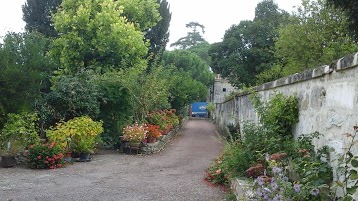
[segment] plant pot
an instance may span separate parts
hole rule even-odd
[[[72,162],[72,152],[66,152],[65,154],[64,161],[68,162]]]
[[[76,162],[87,162],[91,161],[90,154],[90,153],[81,152],[79,155],[78,161],[77,159]]]
[[[132,147],[135,148],[139,148],[141,146],[141,142],[129,142],[129,145],[132,149]]]
[[[88,160],[90,157],[90,153],[80,153],[80,155],[79,159],[84,160]]]
[[[149,137],[151,136],[147,137],[147,143],[155,143],[156,142],[156,138],[154,137]]]
[[[16,166],[17,161],[15,157],[16,156],[2,156],[1,159],[1,166],[5,168],[12,167]]]

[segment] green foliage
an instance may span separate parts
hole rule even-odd
[[[25,29],[30,32],[34,32],[35,31],[41,33],[47,37],[56,37],[57,33],[53,26],[52,22],[51,21],[51,15],[52,13],[56,13],[57,9],[57,7],[61,4],[62,0],[45,0],[47,1],[39,0],[27,0],[23,6],[22,7],[23,15],[23,19],[26,23]]]
[[[89,153],[93,151],[95,145],[99,140],[98,136],[103,132],[103,123],[94,121],[88,116],[83,116],[81,117],[76,117],[66,122],[61,122],[47,131],[47,136],[53,141],[59,144],[64,150],[67,149],[67,151],[76,150],[74,151],[80,152]]]
[[[75,74],[85,69],[94,69],[98,72],[105,72],[111,69],[121,69],[134,66],[143,67],[146,61],[142,59],[147,53],[147,48],[143,40],[143,33],[135,28],[134,24],[127,21],[127,18],[123,16],[124,10],[120,1],[104,0],[82,0],[76,1],[68,0],[64,0],[59,9],[53,16],[54,26],[61,36],[53,41],[53,45],[50,52],[52,57],[61,67],[61,74]]]
[[[216,184],[225,185],[229,185],[231,179],[237,177],[241,177],[245,175],[245,171],[250,167],[255,159],[253,155],[249,151],[245,149],[239,141],[235,141],[233,142],[229,142],[225,144],[224,150],[212,163],[206,172],[206,176],[205,179],[212,183]]]
[[[71,76],[61,76],[57,81],[53,87],[53,89],[50,93],[46,94],[44,98],[46,103],[47,108],[43,108],[42,112],[44,116],[48,116],[49,121],[48,124],[52,124],[53,122],[57,122],[62,119],[67,120],[77,117],[85,115],[90,115],[93,119],[97,117],[99,113],[99,107],[100,105],[98,100],[101,95],[96,84],[90,75],[83,74],[75,77]]]
[[[205,30],[205,26],[197,22],[191,22],[187,24],[186,23],[186,27],[192,29],[192,31],[190,32],[188,32],[187,36],[183,37],[179,39],[175,42],[170,45],[172,47],[179,47],[180,49],[184,49],[184,50],[191,47],[194,47],[200,44],[200,43],[204,43],[206,42],[204,38],[201,36],[200,31],[197,31],[198,28],[201,28],[201,33],[203,34],[205,33],[204,28]]]
[[[263,154],[267,153],[271,154],[289,150],[292,141],[292,137],[285,137],[279,134],[274,130],[273,126],[268,126],[258,125],[249,122],[244,124],[243,128],[243,132],[244,138],[242,141],[244,147],[254,155],[257,160],[261,159]]]
[[[213,102],[209,102],[207,106],[207,110],[210,112],[214,111],[216,108],[215,104]]]
[[[35,99],[39,98],[42,91],[48,90],[49,86],[49,76],[54,68],[50,63],[49,57],[45,56],[49,43],[51,42],[40,34],[34,32],[32,33],[9,33],[4,37],[3,44],[0,44],[0,78],[1,82],[0,87],[0,129],[4,121],[3,117],[8,113],[18,113],[31,111]]]
[[[159,5],[156,0],[118,0],[119,5],[123,6],[123,12],[122,16],[125,16],[130,22],[134,23],[135,26],[138,30],[143,31],[147,30],[156,25],[157,23],[160,19],[160,15],[158,11]]]
[[[27,157],[29,167],[35,169],[54,169],[63,167],[64,163],[64,158],[63,149],[59,146],[54,143],[50,143],[52,144],[38,144],[34,145],[29,148],[28,159]]]
[[[358,39],[358,2],[354,0],[327,0],[328,3],[335,5],[335,6],[340,8],[347,13],[349,23],[348,24],[350,32],[355,39]]]
[[[157,3],[161,5],[159,7],[159,11],[161,18],[161,20],[154,26],[149,29],[146,33],[145,37],[150,43],[148,55],[150,57],[149,60],[150,66],[154,65],[153,64],[156,60],[161,61],[161,59],[163,52],[164,51],[169,40],[169,27],[171,19],[171,13],[169,9],[169,5],[167,1],[165,0],[157,0]]]
[[[165,52],[163,56],[163,60],[166,66],[174,65],[176,68],[185,72],[189,73],[192,78],[198,81],[207,86],[211,84],[214,77],[212,73],[210,72],[209,67],[205,61],[203,60],[198,56],[190,51],[186,50],[175,50],[173,51]]]
[[[354,148],[358,141],[356,139],[358,132],[358,126],[354,126],[354,134],[349,134],[351,133],[344,134],[349,141],[348,147],[346,148],[344,153],[338,155],[337,160],[338,165],[336,171],[336,180],[334,183],[334,190],[335,190],[339,189],[343,190],[343,195],[338,199],[343,201],[350,200],[354,200],[353,197],[357,192],[358,186],[358,174],[357,170],[358,166],[358,156],[353,154]]]
[[[208,42],[204,42],[200,43],[187,49],[188,50],[193,53],[200,57],[201,59],[205,61],[208,66],[210,66],[211,60],[209,53],[210,45]]]
[[[130,69],[123,71],[119,74],[118,74],[123,84],[129,91],[131,95],[131,104],[132,113],[134,120],[138,122],[142,122],[149,112],[154,110],[170,108],[169,107],[168,99],[169,95],[169,88],[170,86],[168,82],[167,75],[171,72],[159,66],[153,66],[151,72],[139,71],[136,69]]]
[[[117,75],[119,74],[112,72],[114,73],[108,73],[101,75],[95,76],[95,82],[98,86],[101,93],[100,102],[100,108],[99,119],[103,120],[104,131],[101,135],[102,141],[106,144],[113,144],[117,143],[121,134],[122,134],[123,126],[129,122],[132,114],[132,101],[130,92],[124,85],[120,80],[124,78]]]
[[[289,22],[286,26],[282,26],[279,31],[279,36],[275,44],[275,55],[280,61],[278,65],[282,66],[282,75],[286,76],[291,74],[300,72],[306,69],[316,67],[320,65],[329,64],[334,60],[348,54],[355,52],[358,48],[358,44],[351,39],[348,35],[347,26],[347,19],[343,12],[332,7],[326,4],[325,0],[312,1],[304,0],[302,6],[289,20]]]
[[[11,113],[7,115],[7,120],[0,134],[0,143],[1,143],[0,147],[1,149],[5,149],[7,148],[7,144],[8,142],[13,143],[19,142],[23,148],[26,148],[33,144],[39,143],[40,139],[37,132],[36,123],[38,119],[37,115],[32,113],[28,113],[16,114]]]
[[[266,0],[259,3],[256,8],[254,21],[242,21],[237,25],[233,25],[226,31],[222,42],[216,43],[210,46],[209,54],[211,57],[211,66],[214,72],[220,74],[223,78],[228,78],[231,83],[238,87],[242,87],[245,85],[251,85],[255,83],[255,77],[260,73],[268,69],[272,68],[275,62],[274,51],[274,43],[279,34],[278,30],[281,25],[287,23],[288,14],[284,11],[280,10],[276,4],[271,0]]]
[[[208,88],[202,83],[196,80],[192,79],[190,75],[189,74],[182,71],[173,71],[171,75],[170,74],[169,86],[170,98],[169,100],[172,108],[177,109],[175,110],[180,111],[188,105],[193,102],[205,100],[206,97],[208,93]]]
[[[250,96],[252,102],[260,118],[260,122],[265,126],[271,128],[275,132],[283,137],[292,137],[292,128],[294,124],[298,122],[299,115],[298,104],[298,99],[294,96],[290,96],[286,97],[281,93],[275,93],[270,99],[267,103],[263,104],[260,100],[260,98],[257,93],[252,93]]]

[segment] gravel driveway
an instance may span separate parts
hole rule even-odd
[[[217,188],[211,187],[204,182],[204,171],[218,154],[222,146],[215,133],[216,127],[207,120],[196,119],[188,121],[184,128],[178,133],[177,137],[168,144],[165,150],[153,155],[125,155],[114,151],[102,150],[99,154],[94,156],[91,162],[78,162],[61,169],[51,170],[33,170],[20,167],[5,169],[0,167],[0,201],[39,200],[43,201],[56,200],[98,200],[105,201],[109,200],[132,201],[181,201],[202,200],[217,201],[224,200],[225,195]]]

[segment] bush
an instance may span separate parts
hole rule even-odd
[[[55,142],[59,144],[62,148],[68,151],[72,151],[72,149],[79,152],[92,152],[94,148],[96,142],[100,140],[98,136],[103,132],[103,123],[94,121],[88,116],[84,116],[82,117],[77,117],[66,122],[61,122],[47,131],[47,135],[50,140]]]
[[[4,126],[1,133],[0,134],[0,148],[2,148],[6,147],[8,142],[18,141],[18,142],[22,144],[24,148],[26,148],[31,145],[34,144],[38,143],[40,141],[35,124],[38,119],[36,115],[36,114],[27,113],[19,114],[14,114],[10,113],[7,117],[7,121]]]
[[[214,184],[224,185],[228,185],[230,179],[236,177],[245,176],[245,172],[255,160],[254,156],[249,152],[241,145],[239,141],[234,141],[236,142],[226,143],[224,150],[219,157],[214,160],[214,161],[206,171],[206,175],[205,179],[210,182]]]
[[[54,142],[53,142],[49,144],[41,144],[33,145],[29,147],[28,159],[28,165],[30,168],[37,169],[54,169],[63,167],[64,163],[64,159],[63,149]]]

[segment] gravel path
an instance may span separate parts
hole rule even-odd
[[[43,201],[56,200],[80,200],[151,201],[183,201],[200,200],[217,201],[224,200],[225,195],[217,188],[211,187],[204,182],[204,171],[218,154],[222,145],[217,137],[215,126],[208,121],[199,119],[188,121],[184,128],[178,133],[177,137],[168,144],[166,149],[156,154],[143,156],[139,155],[126,155],[117,153],[113,151],[102,151],[93,157],[92,162],[75,163],[64,168],[53,170],[33,170],[20,167],[5,169],[0,167],[0,201],[39,200]]]

